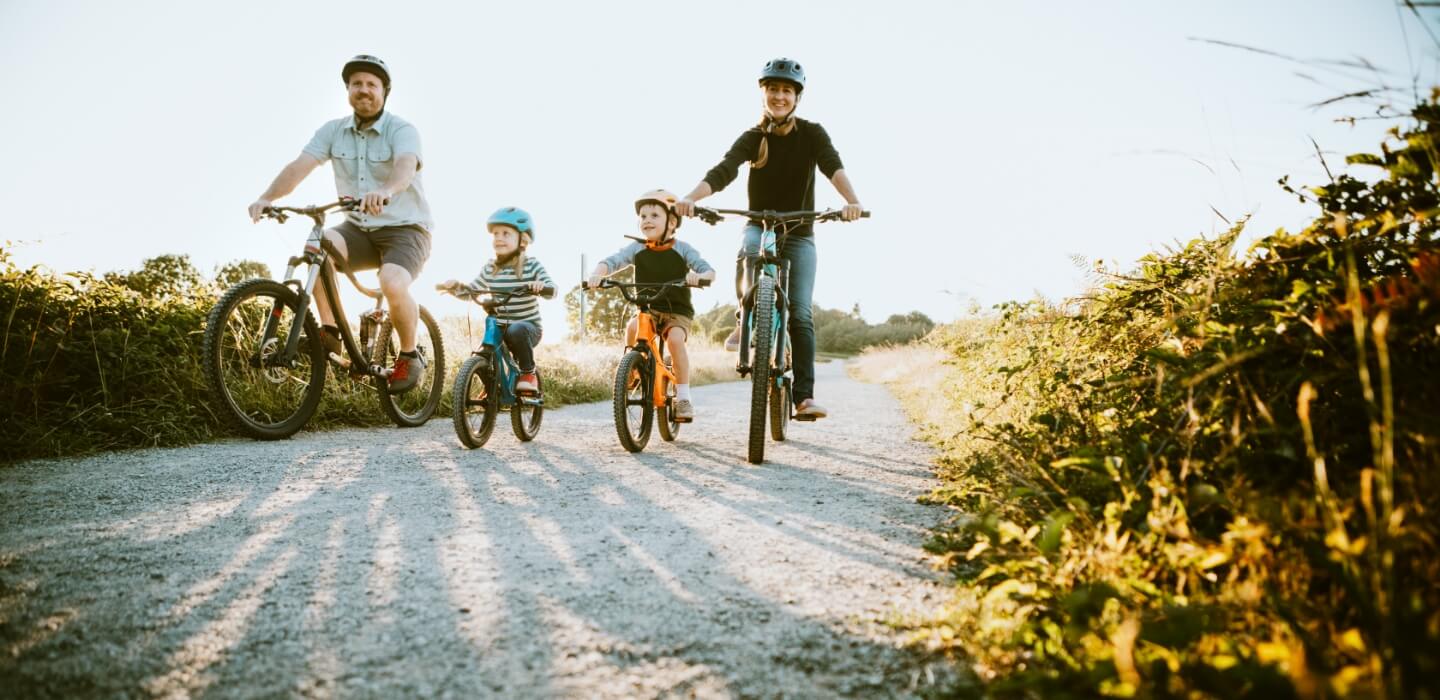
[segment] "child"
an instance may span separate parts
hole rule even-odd
[[[639,228],[647,242],[633,243],[597,264],[589,280],[590,287],[598,286],[602,277],[633,264],[636,282],[667,282],[682,279],[690,286],[696,286],[703,280],[713,280],[716,273],[694,247],[673,238],[681,219],[675,208],[677,197],[666,190],[655,190],[641,195],[635,202]],[[670,354],[677,379],[674,418],[677,422],[691,422],[694,415],[689,383],[690,370],[686,342],[694,316],[689,289],[671,288],[656,297],[650,309]],[[626,347],[634,345],[637,331],[636,321],[632,319],[627,329]]]
[[[527,212],[515,207],[505,207],[494,212],[487,221],[496,257],[488,262],[476,278],[468,285],[452,279],[440,284],[460,298],[471,298],[484,291],[506,292],[524,288],[549,298],[554,296],[555,285],[539,261],[524,254],[535,237],[533,220]],[[541,339],[542,329],[537,296],[515,297],[497,308],[497,319],[505,323],[504,340],[520,371],[515,388],[516,393],[535,393],[539,390],[533,349]]]

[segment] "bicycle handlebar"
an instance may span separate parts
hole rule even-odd
[[[520,288],[506,291],[490,290],[475,291],[473,297],[484,295],[489,295],[496,304],[505,304],[512,298],[527,296],[552,297],[556,291],[554,287],[544,287],[539,293],[535,292],[527,288]],[[454,288],[436,284],[435,289],[440,292],[459,297]]]
[[[834,221],[841,220],[842,211],[834,209],[819,211],[802,211],[780,212],[769,210],[760,211],[727,209],[711,209],[703,207],[695,207],[695,216],[706,223],[714,225],[720,222],[727,215],[735,215],[777,224]],[[871,212],[867,210],[861,212],[860,218],[870,218]]]
[[[337,201],[323,205],[315,205],[303,207],[274,206],[266,207],[260,216],[264,217],[273,218],[281,223],[285,223],[291,213],[316,218],[322,218],[331,211],[340,210],[353,210],[359,208],[362,202],[358,199],[349,197],[343,197]]]
[[[604,278],[598,287],[591,287],[587,280],[581,280],[581,290],[612,288],[631,289],[656,289],[674,287],[689,287],[688,283],[682,279],[665,282],[649,282],[627,283],[616,280]],[[711,281],[710,279],[700,279],[696,287],[708,287]]]

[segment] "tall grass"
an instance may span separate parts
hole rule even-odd
[[[938,328],[922,347],[871,352],[855,368],[862,377],[890,381],[912,408],[925,436],[942,446],[941,487],[927,499],[953,507],[955,516],[928,545],[957,580],[955,600],[916,628],[917,641],[968,660],[986,685],[967,690],[1003,696],[1056,697],[1121,696],[1436,697],[1440,670],[1440,345],[1440,229],[1436,222],[1440,107],[1428,102],[1378,155],[1352,155],[1351,162],[1380,168],[1371,181],[1343,175],[1321,187],[1290,190],[1321,209],[1315,221],[1300,233],[1277,232],[1238,255],[1232,248],[1243,227],[1146,258],[1071,305],[1007,304],[991,316]]]

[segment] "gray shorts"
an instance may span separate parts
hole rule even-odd
[[[343,238],[346,248],[349,268],[352,272],[379,268],[384,264],[396,264],[406,269],[413,279],[418,277],[431,252],[431,235],[422,227],[415,224],[366,230],[346,221],[328,230],[339,234]]]

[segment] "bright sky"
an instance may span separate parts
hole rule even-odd
[[[1380,81],[1408,88],[1414,72],[1424,87],[1436,77],[1436,45],[1419,21],[1382,0],[1171,3],[941,2],[682,2],[344,3],[59,2],[4,0],[0,2],[6,165],[0,172],[0,204],[18,261],[61,269],[132,269],[148,256],[185,252],[206,272],[239,257],[265,261],[278,275],[307,235],[303,223],[251,225],[244,210],[323,122],[349,112],[338,70],[353,53],[374,53],[391,64],[395,85],[388,109],[418,126],[424,143],[424,182],[436,219],[433,255],[415,290],[436,315],[463,313],[463,306],[430,291],[436,281],[471,278],[490,254],[483,218],[500,205],[524,206],[536,216],[539,237],[532,251],[566,289],[580,280],[580,254],[594,261],[618,248],[634,229],[633,196],[656,186],[686,193],[761,113],[756,74],[767,59],[784,54],[802,62],[810,80],[798,113],[827,127],[873,220],[820,226],[816,304],[847,309],[857,301],[871,322],[914,309],[948,321],[971,303],[1077,293],[1087,277],[1070,255],[1128,263],[1151,249],[1223,228],[1211,207],[1232,219],[1253,212],[1252,234],[1302,226],[1313,213],[1274,185],[1279,176],[1318,185],[1324,178],[1309,138],[1315,138],[1339,169],[1346,153],[1374,149],[1390,121],[1337,124],[1334,118],[1367,113],[1358,105],[1312,109],[1311,104]],[[680,232],[722,271],[717,287],[696,293],[699,308],[727,300],[741,223],[711,228],[691,219]],[[1388,74],[1299,64],[1191,40],[1210,37],[1308,59],[1367,59]],[[317,203],[335,198],[327,165],[284,203]],[[746,202],[742,177],[707,203],[741,209]],[[816,204],[837,207],[843,200],[822,178]],[[545,304],[547,328],[563,328],[563,304]]]

